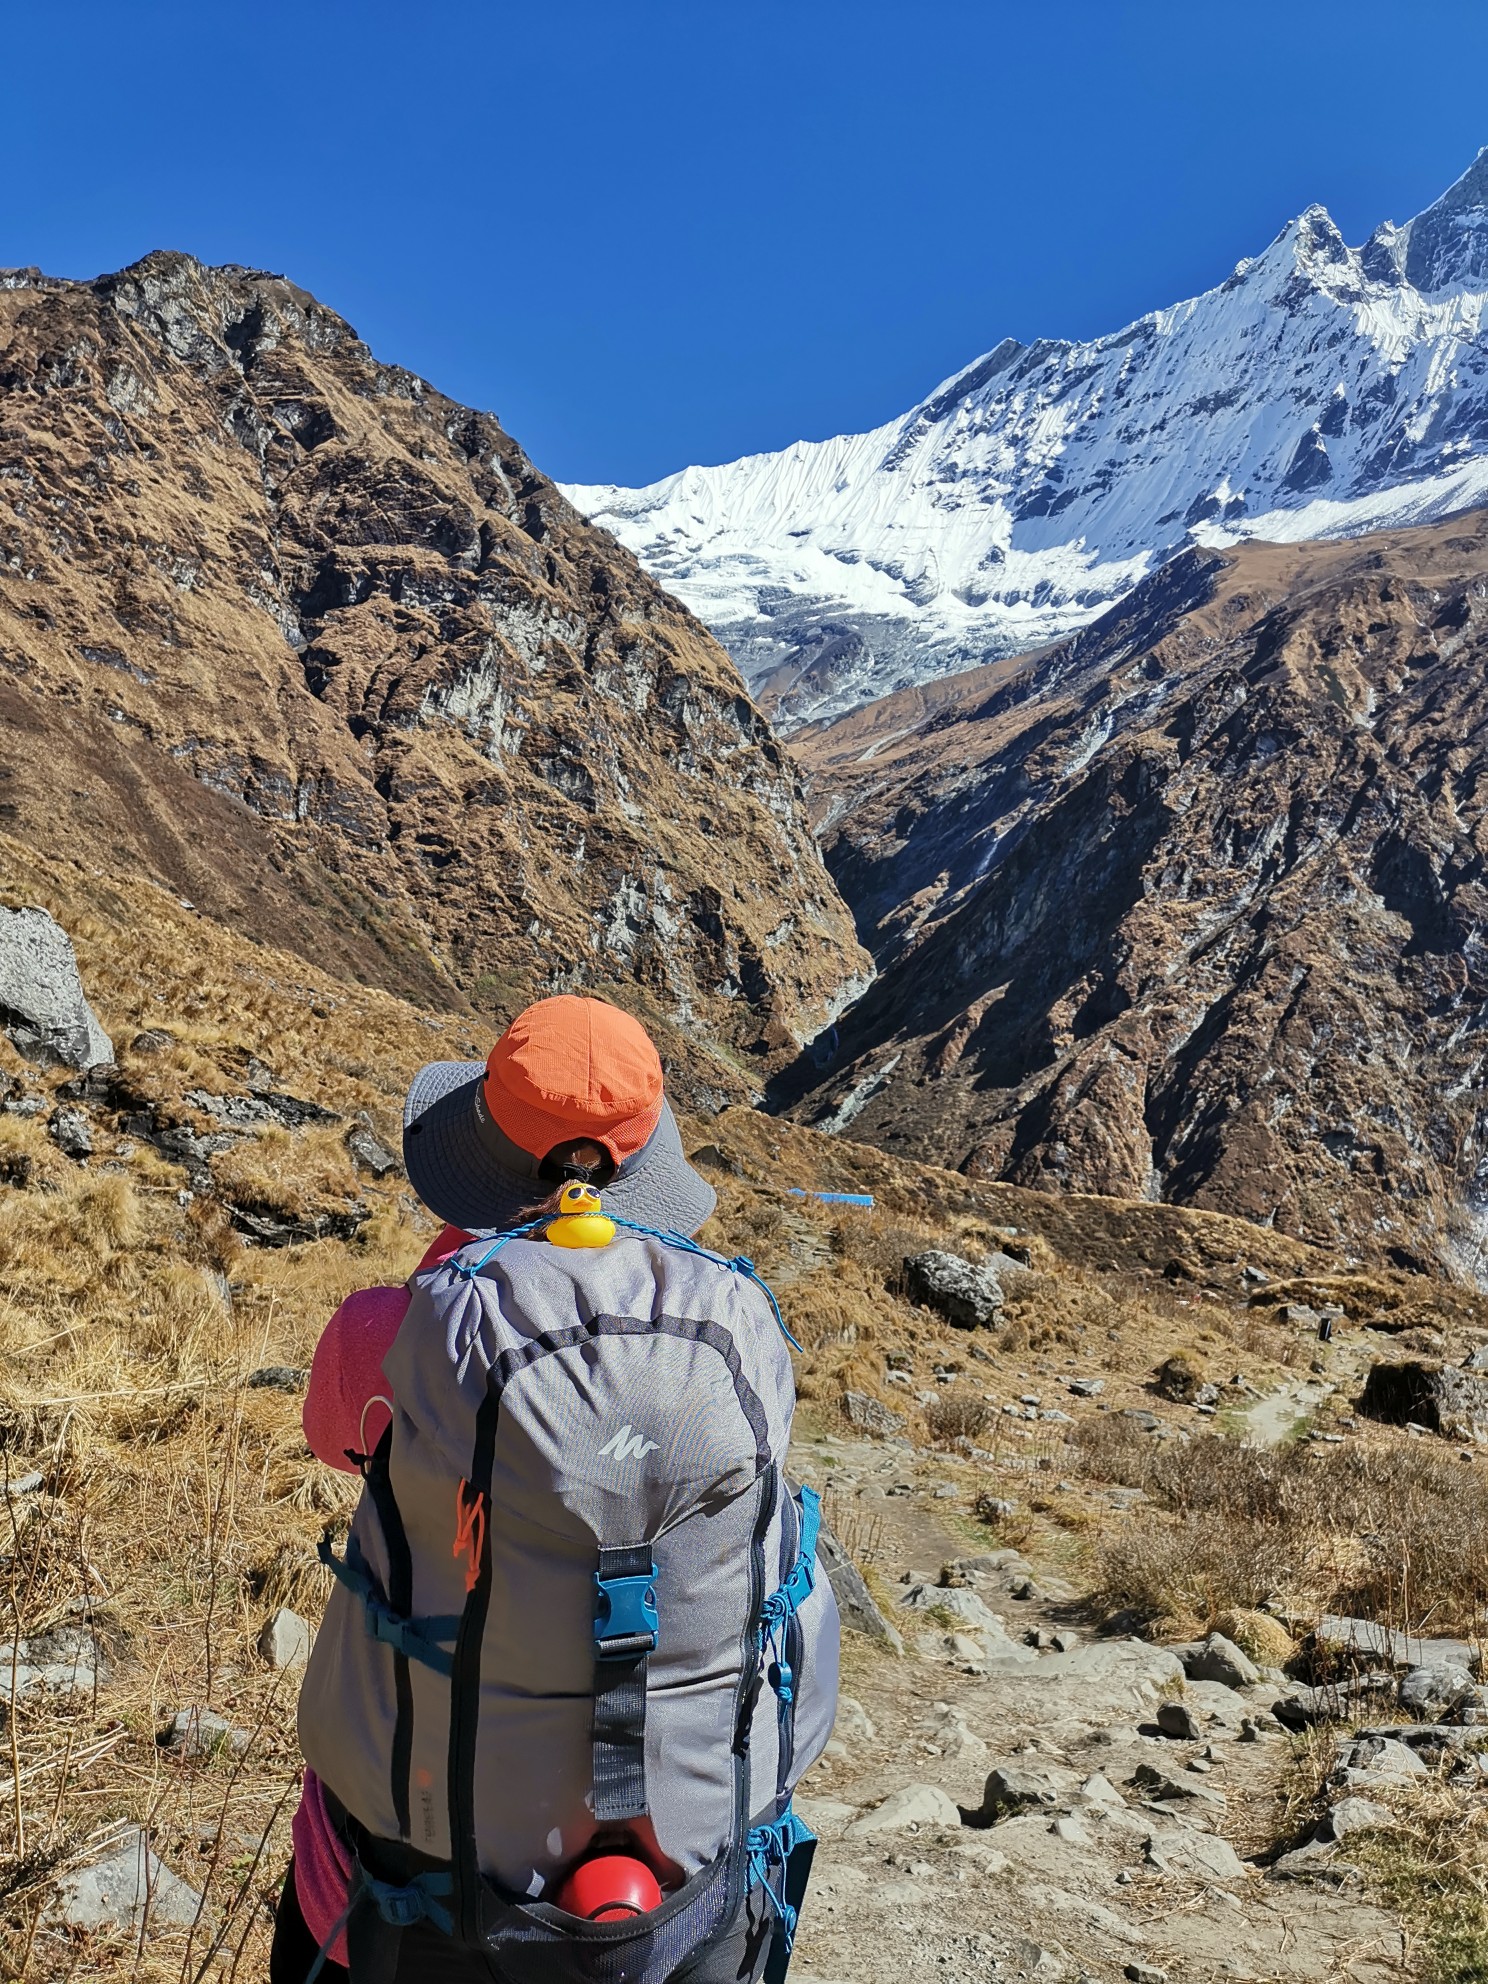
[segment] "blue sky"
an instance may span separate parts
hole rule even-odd
[[[1246,0],[1238,6],[1073,0],[1037,8],[995,0],[638,0],[391,4],[391,0],[254,0],[254,5],[71,2],[7,8],[0,99],[0,263],[87,277],[164,246],[285,272],[349,318],[381,357],[407,364],[459,398],[493,409],[546,472],[562,479],[644,482],[691,461],[715,461],[884,421],[1005,335],[1087,337],[1215,282],[1311,200],[1325,203],[1351,241],[1430,202],[1488,142],[1488,11],[1479,0]]]

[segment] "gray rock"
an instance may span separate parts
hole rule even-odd
[[[859,1430],[881,1435],[892,1435],[902,1432],[906,1423],[904,1417],[869,1395],[850,1390],[842,1396],[842,1410],[849,1424]]]
[[[977,1495],[973,1512],[979,1520],[991,1524],[1006,1520],[1017,1514],[1019,1504],[1015,1500],[984,1493]]]
[[[103,1858],[61,1877],[46,1911],[48,1918],[73,1929],[92,1931],[115,1925],[136,1934],[149,1923],[187,1927],[196,1920],[202,1898],[151,1852],[143,1829],[138,1829]]]
[[[51,916],[39,907],[0,911],[0,1026],[25,1057],[45,1065],[62,1065],[79,1070],[114,1061],[114,1049],[85,996],[70,938]]]
[[[1464,1358],[1462,1368],[1467,1371],[1478,1373],[1488,1372],[1488,1342],[1479,1345]]]
[[[1341,1761],[1344,1782],[1352,1783],[1361,1778],[1404,1779],[1428,1775],[1428,1767],[1415,1750],[1392,1738],[1375,1736],[1363,1738],[1349,1745],[1343,1754]]]
[[[1476,1649],[1466,1641],[1451,1639],[1426,1639],[1366,1620],[1343,1615],[1323,1615],[1308,1641],[1313,1650],[1354,1666],[1394,1667],[1399,1670],[1447,1663],[1472,1667]]]
[[[1145,1763],[1137,1766],[1129,1782],[1145,1799],[1176,1803],[1188,1799],[1196,1799],[1206,1804],[1223,1805],[1225,1801],[1223,1794],[1210,1790],[1188,1778],[1176,1779],[1159,1767]]]
[[[248,1096],[211,1094],[198,1090],[185,1091],[186,1102],[228,1128],[251,1129],[271,1122],[292,1129],[313,1125],[339,1123],[342,1117],[320,1104],[267,1088]]]
[[[1403,1743],[1414,1749],[1421,1750],[1436,1758],[1482,1741],[1483,1728],[1476,1724],[1417,1723],[1413,1724],[1390,1723],[1374,1727],[1358,1727],[1354,1733],[1354,1740],[1361,1741],[1378,1738]]]
[[[959,1810],[948,1794],[938,1786],[922,1783],[908,1786],[892,1794],[879,1805],[848,1827],[846,1836],[850,1838],[864,1837],[881,1832],[929,1826],[959,1829],[961,1818]]]
[[[233,1228],[256,1244],[276,1248],[327,1238],[353,1239],[371,1217],[371,1207],[360,1201],[353,1201],[344,1207],[311,1213],[303,1217],[296,1215],[284,1216],[265,1205],[228,1204],[227,1209]]]
[[[254,1389],[273,1389],[293,1393],[304,1390],[307,1386],[309,1371],[300,1367],[268,1366],[254,1370],[246,1379],[246,1387]]]
[[[999,1318],[1005,1301],[1001,1282],[988,1264],[976,1264],[954,1253],[933,1249],[905,1258],[904,1267],[907,1291],[911,1300],[938,1312],[956,1328],[975,1328],[994,1324]]]
[[[1008,1762],[992,1770],[986,1780],[981,1804],[974,1816],[982,1823],[992,1823],[1030,1810],[1055,1808],[1061,1803],[1064,1793],[1061,1782],[1046,1771],[1020,1762]]]
[[[180,1709],[157,1738],[159,1745],[190,1761],[222,1752],[241,1754],[248,1746],[251,1737],[245,1732],[237,1729],[219,1714],[201,1707]]]
[[[1436,1665],[1416,1667],[1406,1672],[1399,1685],[1400,1706],[1418,1720],[1441,1718],[1479,1700],[1478,1689],[1473,1676],[1466,1667],[1455,1663],[1444,1663]]]
[[[945,1588],[930,1583],[918,1582],[909,1587],[899,1601],[901,1607],[913,1611],[942,1613],[949,1620],[970,1631],[992,1630],[999,1633],[1005,1630],[1003,1623],[974,1591],[965,1586]]]
[[[1370,1696],[1394,1691],[1392,1677],[1381,1674],[1365,1674],[1313,1687],[1299,1684],[1273,1704],[1272,1713],[1283,1726],[1294,1731],[1321,1724],[1348,1719],[1360,1701]]]
[[[1157,1415],[1145,1409],[1139,1408],[1125,1408],[1117,1416],[1131,1422],[1141,1431],[1154,1434],[1159,1431],[1162,1423]]]
[[[1216,1834],[1176,1828],[1150,1837],[1146,1843],[1146,1858],[1161,1871],[1190,1876],[1199,1880],[1225,1882],[1245,1878],[1246,1868],[1229,1842]]]
[[[860,1572],[824,1521],[819,1532],[818,1557],[826,1570],[838,1607],[842,1623],[847,1628],[886,1645],[896,1652],[902,1652],[904,1645],[901,1635],[883,1614]]]
[[[1296,1880],[1322,1877],[1336,1885],[1346,1880],[1357,1878],[1357,1870],[1339,1861],[1336,1847],[1330,1842],[1313,1840],[1277,1859],[1267,1871],[1271,1878],[1281,1880]]]
[[[10,1701],[13,1663],[15,1700],[37,1694],[69,1695],[91,1691],[109,1672],[93,1635],[79,1628],[57,1627],[43,1634],[0,1645],[0,1702]]]
[[[257,1643],[259,1652],[270,1667],[280,1670],[303,1666],[307,1662],[313,1641],[312,1630],[305,1620],[288,1608],[280,1608],[267,1621],[261,1631]]]
[[[1441,1363],[1419,1360],[1376,1364],[1369,1373],[1357,1407],[1361,1414],[1393,1425],[1417,1425],[1453,1437],[1470,1437],[1477,1427],[1488,1428],[1488,1376]]]
[[[1203,1732],[1200,1722],[1191,1707],[1181,1700],[1168,1700],[1161,1703],[1157,1712],[1157,1724],[1164,1734],[1177,1740],[1197,1741],[1202,1739]]]
[[[1042,1984],[1060,1984],[1070,1975],[1066,1958],[1031,1939],[1021,1938],[1011,1945],[998,1969],[999,1978],[1005,1975],[1020,1979],[1037,1979]]]
[[[348,1152],[356,1163],[377,1180],[401,1169],[400,1159],[372,1131],[363,1126],[355,1126],[348,1133],[345,1140]]]
[[[93,1154],[94,1144],[90,1123],[81,1110],[69,1107],[59,1107],[53,1111],[48,1123],[48,1134],[63,1154],[80,1162]]]
[[[151,1056],[168,1051],[175,1043],[175,1037],[165,1029],[152,1028],[139,1031],[130,1042],[130,1051],[136,1055]]]
[[[1138,1961],[1131,1961],[1124,1966],[1123,1975],[1132,1984],[1168,1984],[1168,1972],[1156,1966]]]
[[[1217,1682],[1232,1689],[1256,1684],[1261,1679],[1259,1669],[1238,1646],[1221,1634],[1212,1633],[1201,1643],[1176,1649],[1189,1679]]]
[[[876,1740],[876,1728],[860,1700],[842,1693],[838,1698],[833,1733],[838,1737],[869,1746]]]
[[[1351,1795],[1339,1800],[1324,1817],[1318,1826],[1317,1837],[1326,1842],[1338,1842],[1355,1833],[1392,1826],[1397,1823],[1388,1807],[1363,1797]]]
[[[1067,1390],[1076,1397],[1091,1398],[1099,1396],[1105,1390],[1105,1381],[1100,1379],[1078,1378],[1067,1381]]]
[[[1279,1306],[1276,1313],[1281,1322],[1302,1327],[1315,1328],[1322,1319],[1319,1313],[1313,1306],[1303,1303],[1286,1303]]]

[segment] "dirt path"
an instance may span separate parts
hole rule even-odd
[[[1136,1641],[1100,1641],[1072,1629],[1068,1590],[1009,1552],[977,1552],[954,1467],[906,1448],[825,1438],[801,1443],[795,1463],[872,1546],[871,1577],[907,1644],[902,1657],[849,1637],[837,1739],[801,1787],[800,1810],[822,1837],[791,1984],[991,1984],[1004,1978],[1108,1984],[1129,1977],[1179,1984],[1338,1978],[1361,1984],[1402,1984],[1401,1935],[1392,1919],[1347,1892],[1272,1878],[1246,1857],[1268,1837],[1275,1791],[1289,1747],[1267,1712],[1278,1689],[1187,1682],[1172,1652]],[[1181,1694],[1203,1725],[1197,1742],[1165,1737],[1154,1720],[1160,1700]],[[993,1823],[970,1823],[996,1770],[1012,1803]],[[919,1584],[957,1558],[963,1566],[943,1588]],[[1300,1386],[1276,1417],[1305,1408]]]

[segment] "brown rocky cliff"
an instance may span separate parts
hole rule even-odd
[[[491,417],[455,404],[410,373],[377,363],[345,322],[284,279],[159,253],[116,276],[69,284],[22,271],[0,280],[0,807],[8,829],[40,847],[162,878],[207,911],[336,969],[419,995],[504,1009],[537,990],[607,986],[659,1023],[720,1051],[703,1058],[726,1090],[776,1061],[863,981],[866,962],[805,821],[798,779],[717,643],[606,534],[584,523]]]
[[[1335,546],[1255,547],[1179,560],[1094,627],[1023,665],[976,671],[902,705],[898,697],[800,740],[830,835],[829,861],[877,950],[884,975],[842,1023],[842,1053],[797,1106],[808,1119],[1009,1182],[1172,1200],[1236,1213],[1311,1241],[1481,1277],[1488,1252],[1488,1117],[1482,1109],[1483,1015],[1487,993],[1488,521],[1479,515]]]

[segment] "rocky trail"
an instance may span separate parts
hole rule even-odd
[[[1318,1843],[1276,1860],[1279,1800],[1294,1749],[1283,1716],[1300,1691],[1276,1669],[1263,1673],[1225,1641],[1175,1649],[1132,1638],[1099,1638],[1071,1586],[1032,1567],[1017,1551],[977,1549],[960,1488],[937,1461],[901,1448],[828,1436],[802,1441],[797,1466],[826,1491],[831,1519],[871,1539],[867,1572],[904,1649],[848,1633],[837,1736],[803,1785],[798,1807],[822,1839],[792,1971],[798,1984],[888,1984],[920,1979],[1185,1980],[1353,1979],[1372,1984],[1416,1975],[1399,1921],[1366,1899],[1333,1845]],[[1368,1763],[1385,1783],[1403,1745],[1391,1744]],[[1358,1792],[1359,1769],[1333,1790]]]

